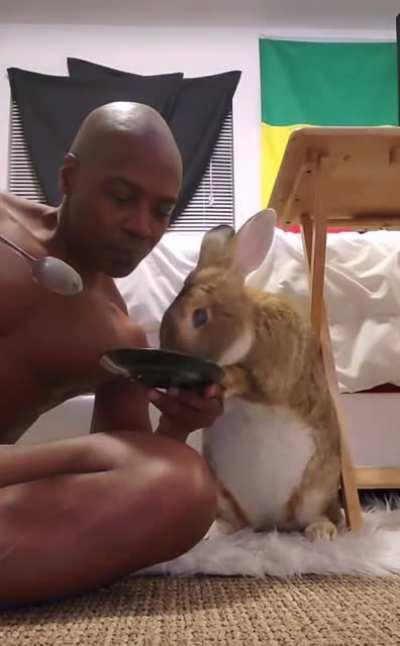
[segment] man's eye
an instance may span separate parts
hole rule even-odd
[[[110,196],[113,201],[119,204],[124,204],[129,202],[133,198],[130,196],[125,196],[113,194],[110,195]]]
[[[156,213],[159,217],[169,219],[171,216],[173,212],[175,207],[173,206],[160,206],[155,209]]]

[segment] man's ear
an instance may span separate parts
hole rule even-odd
[[[70,152],[65,155],[63,164],[60,169],[59,174],[59,187],[63,195],[68,196],[72,191],[75,178],[79,162],[75,154]]]

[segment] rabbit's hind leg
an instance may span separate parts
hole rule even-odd
[[[338,528],[342,518],[339,504],[337,494],[327,499],[323,493],[315,490],[305,495],[296,511],[296,518],[299,523],[304,529],[304,533],[307,538],[312,541],[319,540],[331,540],[335,539],[338,533]]]
[[[331,540],[335,539],[339,531],[343,531],[344,517],[340,505],[338,496],[336,494],[329,503],[326,513],[326,515],[322,514],[307,525],[304,533],[311,541],[318,540]]]
[[[243,511],[231,493],[220,483],[218,483],[217,502],[217,513],[216,522],[219,530],[225,534],[230,534],[246,527],[250,524]]]

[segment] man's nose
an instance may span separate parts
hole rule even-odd
[[[123,224],[123,228],[128,234],[140,237],[146,237],[152,235],[152,217],[148,206],[144,204],[139,204],[128,214]]]

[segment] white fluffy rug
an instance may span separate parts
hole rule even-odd
[[[299,533],[288,534],[275,532],[267,533],[255,533],[247,529],[229,536],[224,536],[213,531],[189,552],[171,561],[142,570],[139,574],[193,575],[197,574],[262,576],[267,575],[282,577],[311,573],[325,575],[387,576],[400,573],[400,509],[392,510],[386,507],[376,505],[373,509],[364,513],[364,526],[358,533],[344,532],[331,542],[319,541],[312,543]]]

